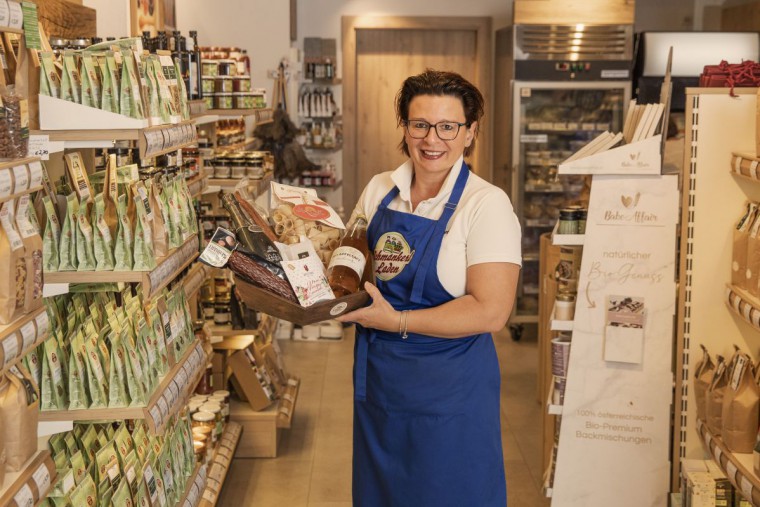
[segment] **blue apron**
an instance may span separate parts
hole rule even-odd
[[[427,507],[505,507],[506,491],[500,425],[500,372],[491,334],[480,334],[453,340],[411,333],[404,340],[399,333],[357,327],[354,374],[355,399],[354,408],[353,500],[355,506],[397,507],[402,506]],[[385,196],[368,228],[369,247],[374,250],[377,287],[396,310],[412,310],[438,306],[455,298],[441,285],[437,271],[437,259],[446,227],[460,199],[469,175],[469,168],[463,164],[450,197],[440,218],[435,220],[387,209],[399,191],[396,186]]]

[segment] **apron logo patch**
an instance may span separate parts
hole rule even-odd
[[[390,280],[397,276],[411,261],[414,255],[415,251],[411,249],[404,237],[399,232],[389,232],[382,235],[379,239],[374,249],[375,273],[376,277],[381,280],[386,281]]]

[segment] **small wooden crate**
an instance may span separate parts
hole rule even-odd
[[[278,411],[276,403],[264,411],[255,411],[245,402],[231,400],[230,419],[243,426],[242,435],[235,454],[235,458],[249,458],[276,457],[278,444],[282,429],[278,428]]]

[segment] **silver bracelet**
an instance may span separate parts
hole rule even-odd
[[[405,310],[402,312],[403,322],[403,328],[402,339],[406,340],[408,337],[408,315],[410,311],[411,310]]]

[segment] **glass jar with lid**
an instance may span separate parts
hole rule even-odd
[[[575,303],[576,298],[574,294],[560,292],[556,294],[554,309],[554,320],[570,321],[574,319]]]
[[[241,179],[246,176],[247,168],[247,160],[242,153],[238,153],[230,156],[229,160],[231,175],[231,179]]]
[[[264,156],[262,152],[248,152],[246,159],[247,161],[247,176],[253,179],[259,179],[263,178],[264,172]]]
[[[220,438],[222,434],[225,422],[224,417],[222,413],[222,407],[216,403],[208,402],[203,405],[200,408],[201,411],[206,412],[213,414],[215,423],[214,433],[212,433],[212,441],[216,442]]]
[[[229,159],[225,157],[216,157],[214,165],[214,177],[217,179],[229,179],[231,174],[231,168]]]
[[[195,458],[197,463],[201,464],[205,462],[206,458],[207,450],[206,442],[194,441],[193,444]]]
[[[576,209],[568,208],[560,209],[559,216],[559,222],[557,230],[557,234],[579,234],[578,213]]]
[[[207,428],[213,445],[216,441],[216,433],[217,415],[207,411],[201,410],[192,415],[192,428]]]

